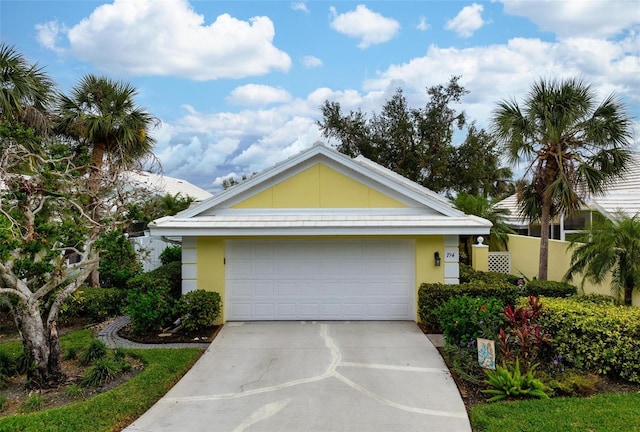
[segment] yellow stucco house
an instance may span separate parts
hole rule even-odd
[[[422,282],[458,283],[458,235],[488,235],[491,223],[478,217],[465,215],[452,207],[449,201],[429,190],[361,156],[353,159],[318,142],[308,149],[239,184],[220,193],[175,216],[161,218],[149,225],[152,235],[182,237],[183,293],[196,289],[215,291],[221,294],[224,306],[222,321],[275,320],[416,320],[417,289]]]

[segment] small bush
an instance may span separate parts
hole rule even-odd
[[[42,397],[39,393],[33,393],[23,402],[22,407],[23,412],[33,412],[42,409],[44,405],[44,401]]]
[[[77,383],[73,383],[66,387],[66,388],[64,392],[66,396],[71,397],[76,397],[81,396],[84,394],[84,390],[79,386],[78,387]]]
[[[169,295],[177,301],[182,294],[182,266],[180,262],[172,262],[146,273],[144,273],[129,281],[128,286],[129,289],[143,288],[148,287],[153,287],[155,281],[165,280],[164,284],[166,284],[169,288]]]
[[[106,358],[103,358],[96,361],[92,367],[88,370],[86,376],[81,380],[81,385],[85,387],[99,387],[116,378],[119,374],[121,369],[118,367],[117,363],[110,359]]]
[[[543,399],[548,399],[547,389],[543,383],[534,376],[536,365],[532,366],[526,373],[522,373],[518,360],[512,365],[497,366],[495,370],[486,370],[487,380],[486,382],[492,389],[482,390],[482,393],[493,395],[487,402],[497,401],[507,398],[512,398],[533,397]]]
[[[0,383],[6,378],[13,376],[17,373],[16,359],[12,356],[6,352],[0,349]]]
[[[554,396],[584,397],[591,396],[596,393],[597,387],[602,378],[592,373],[586,373],[570,371],[554,376],[541,376],[541,380],[549,387]]]
[[[86,317],[93,322],[101,322],[109,318],[120,316],[124,313],[127,301],[127,292],[121,289],[109,288],[82,287],[66,299],[61,309],[60,318],[63,321],[67,321],[72,318],[77,317]]]
[[[5,405],[7,401],[7,397],[4,393],[0,393],[0,412],[3,410]]]
[[[491,298],[470,297],[465,295],[464,296],[451,298],[436,309],[435,314],[443,331],[447,344],[471,347],[478,337],[490,339],[495,339],[500,327],[503,322],[502,313],[503,304],[499,299]]]
[[[178,304],[177,308],[182,320],[184,328],[189,331],[196,331],[204,327],[212,326],[220,315],[222,303],[219,294],[215,292],[211,292],[200,290],[196,290],[183,295]]]
[[[140,334],[160,329],[173,322],[176,319],[175,308],[176,301],[171,294],[170,282],[164,278],[149,277],[149,273],[138,276],[133,281],[133,288],[128,291],[128,306],[127,310],[132,322],[132,327],[135,332]]]
[[[142,272],[142,266],[129,239],[122,232],[116,231],[111,231],[101,236],[96,245],[100,253],[100,259],[99,270],[101,287],[121,288],[125,286],[129,280]]]
[[[590,303],[573,299],[557,299],[547,298],[543,300],[544,308],[539,320],[546,330],[554,339],[554,348],[568,366],[584,371],[591,371],[602,375],[609,374],[640,384],[640,308]]]
[[[65,361],[66,360],[72,360],[77,358],[77,349],[74,347],[70,347],[65,353],[63,357]]]
[[[159,258],[162,264],[165,265],[174,262],[180,262],[181,264],[182,258],[182,247],[175,245],[177,246],[168,246],[160,253]]]
[[[524,296],[536,296],[562,298],[569,297],[576,295],[577,291],[576,287],[566,282],[549,281],[541,280],[531,280],[524,286]]]
[[[499,299],[503,306],[516,304],[521,292],[520,288],[509,283],[493,284],[490,285],[483,282],[471,282],[458,285],[434,284],[422,284],[419,289],[418,296],[418,301],[419,315],[422,323],[431,329],[439,329],[439,321],[435,311],[438,307],[450,299],[464,296],[486,298],[495,298]]]
[[[107,348],[105,344],[101,341],[97,339],[93,339],[88,347],[83,354],[81,360],[81,364],[86,365],[90,364],[98,360],[105,358],[107,353]]]

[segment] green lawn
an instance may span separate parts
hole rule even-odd
[[[88,399],[64,407],[22,415],[17,415],[0,419],[0,431],[7,432],[19,431],[24,432],[92,432],[120,430],[142,414],[174,385],[199,357],[202,351],[196,348],[189,349],[126,350],[130,354],[136,356],[146,364],[144,370],[129,381],[109,391]],[[78,348],[88,345],[91,339],[91,332],[87,330],[70,334],[60,339],[64,350],[74,346]],[[21,349],[20,343],[1,344],[3,349],[11,352]]]
[[[586,398],[559,398],[547,400],[531,400],[515,402],[502,402],[476,406],[471,411],[471,420],[474,430],[480,432],[570,432],[583,431],[593,432],[634,431],[640,431],[640,393],[619,394],[609,393]]]

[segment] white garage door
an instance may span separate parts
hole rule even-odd
[[[228,320],[415,320],[414,256],[415,244],[412,240],[293,240],[272,241],[235,240],[226,242],[226,316]]]

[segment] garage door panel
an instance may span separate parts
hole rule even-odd
[[[414,319],[415,299],[414,276],[414,242],[410,240],[304,240],[261,241],[240,240],[226,242],[226,300],[227,320],[250,320],[339,319],[357,320]]]

